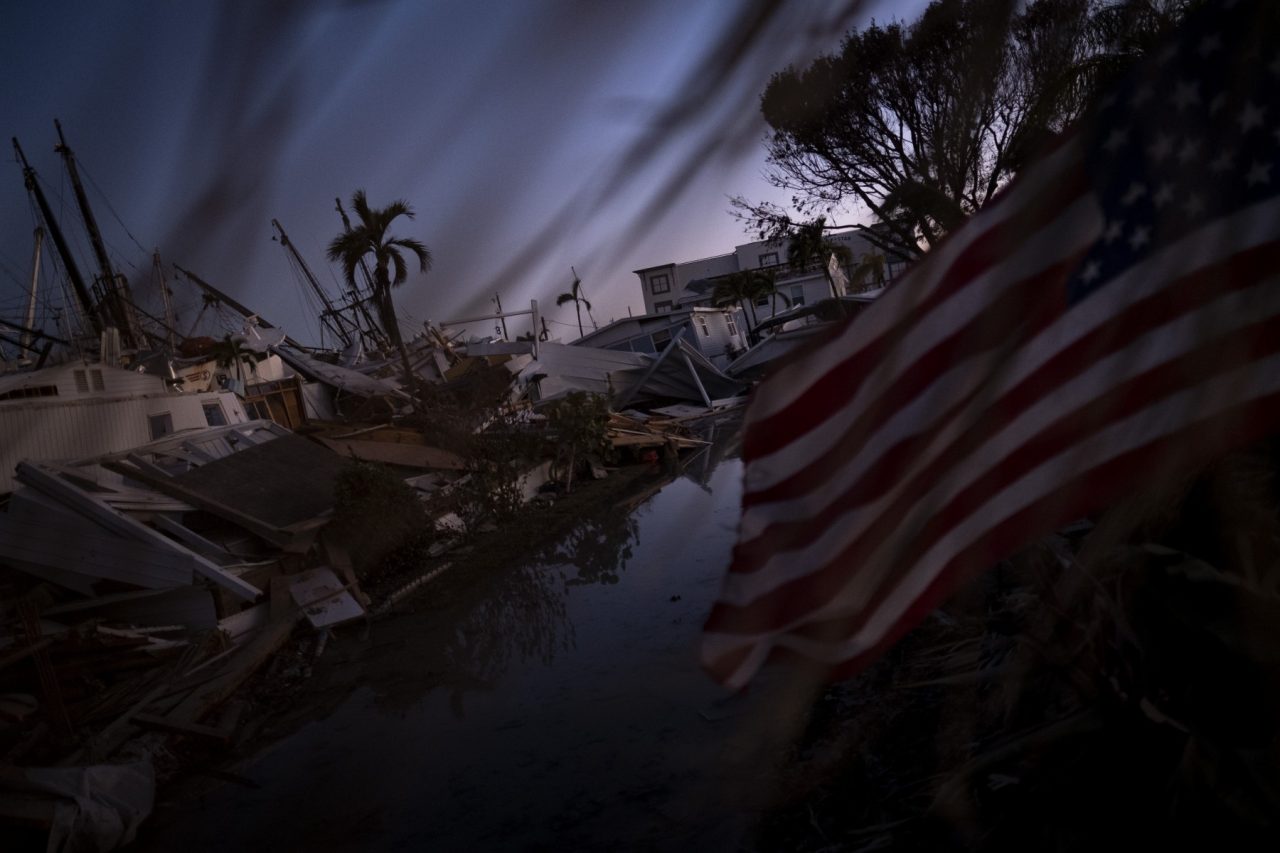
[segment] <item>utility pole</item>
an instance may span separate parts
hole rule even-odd
[[[499,294],[495,293],[493,299],[496,305],[498,314],[500,315],[501,329],[502,335],[504,340],[509,340],[508,330],[506,325],[505,316],[501,316],[503,311]]]

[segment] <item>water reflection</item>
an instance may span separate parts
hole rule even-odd
[[[574,644],[573,626],[568,617],[563,593],[564,573],[554,567],[530,563],[504,573],[478,602],[455,623],[452,637],[443,650],[443,656],[450,666],[479,680],[491,680],[505,672],[512,662],[538,662],[549,664],[560,650],[572,648]]]
[[[719,448],[687,456],[679,480],[649,481],[597,508],[551,548],[523,563],[466,571],[478,555],[458,555],[456,568],[415,602],[416,612],[375,624],[367,636],[338,632],[299,703],[312,722],[236,771],[261,787],[228,786],[160,811],[143,830],[146,850],[307,849],[734,849],[742,837],[745,811],[723,793],[756,777],[742,770],[750,745],[740,738],[735,709],[722,706],[722,693],[698,668],[693,651],[701,619],[716,593],[732,542],[742,472],[738,464],[716,466]]]
[[[559,542],[543,551],[539,558],[547,563],[565,565],[576,569],[576,574],[565,579],[566,587],[594,584],[615,584],[632,556],[634,548],[638,543],[639,524],[632,514],[632,508],[627,502],[619,502],[596,511],[594,515],[579,524]]]

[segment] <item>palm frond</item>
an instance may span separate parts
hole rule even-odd
[[[397,287],[404,283],[407,279],[407,264],[402,254],[393,248],[387,247],[387,254],[394,269],[394,274],[391,280],[391,287]]]
[[[386,241],[386,245],[401,247],[413,253],[418,260],[420,272],[425,274],[430,271],[433,260],[430,250],[421,242],[412,238],[403,238],[397,237]]]

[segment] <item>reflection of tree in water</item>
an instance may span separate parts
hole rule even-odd
[[[444,658],[451,666],[475,679],[490,681],[504,673],[514,659],[519,662],[536,660],[548,665],[558,652],[574,646],[574,630],[568,617],[560,581],[564,575],[536,563],[529,563],[504,573],[469,610],[455,622],[451,638],[445,643]]]
[[[565,586],[617,583],[621,572],[632,556],[634,547],[638,542],[638,523],[633,515],[633,507],[624,502],[604,507],[579,524],[566,536],[541,554],[541,559],[548,563],[562,563],[576,568],[578,574],[565,580]]]
[[[467,694],[490,691],[512,665],[533,661],[549,664],[560,651],[575,647],[575,634],[564,603],[563,574],[552,567],[532,563],[491,572],[484,582],[443,591],[443,598],[451,600],[411,618],[387,624],[381,631],[384,651],[367,657],[362,663],[363,674],[374,689],[376,707],[382,711],[402,711],[412,707],[433,690],[447,690],[453,714],[462,719]],[[385,648],[396,647],[396,654],[387,654]]]

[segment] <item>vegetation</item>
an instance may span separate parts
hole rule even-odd
[[[580,280],[575,276],[570,291],[561,294],[557,297],[556,305],[561,306],[569,302],[574,302],[580,338],[584,333],[581,317],[581,309],[584,305],[589,313],[591,309],[590,302],[586,300],[582,293]]]
[[[369,207],[364,189],[359,189],[352,196],[352,207],[358,218],[358,222],[331,241],[327,252],[330,260],[341,264],[345,280],[352,289],[356,287],[355,274],[362,261],[370,257],[373,264],[373,296],[381,324],[400,355],[405,376],[406,392],[415,393],[418,387],[399,328],[391,293],[392,289],[406,283],[408,276],[406,253],[417,260],[420,273],[425,274],[430,270],[432,259],[428,248],[416,239],[393,236],[389,231],[394,221],[402,216],[412,220],[416,214],[406,201],[396,200],[384,208],[376,209]]]
[[[776,275],[773,269],[757,271],[754,280],[754,289],[756,298],[768,298],[772,301],[771,314],[776,315],[778,311],[778,300],[781,299],[788,308],[791,304],[790,297],[778,290],[776,282]]]
[[[424,509],[412,488],[386,466],[352,460],[339,474],[335,487],[335,503],[333,517],[326,531],[351,555],[356,572],[362,575],[379,566],[396,552],[431,535],[432,530]]]
[[[1280,664],[1280,485],[1276,477],[1280,446],[1274,440],[1228,457],[1189,478],[1159,483],[1068,532],[1044,538],[972,583],[862,677],[824,690],[778,781],[779,805],[761,827],[760,849],[981,849],[985,850],[1172,849],[1273,849],[1280,834]]]
[[[612,450],[607,435],[610,414],[608,400],[605,396],[576,391],[550,403],[544,409],[556,443],[556,463],[562,466],[565,473],[566,493],[571,492],[573,476],[577,462],[595,454],[603,457]]]
[[[1001,0],[933,0],[916,23],[874,24],[848,34],[839,52],[821,57],[805,68],[789,68],[774,75],[761,99],[762,114],[772,130],[766,144],[772,184],[791,191],[800,214],[814,216],[856,204],[871,212],[878,224],[863,233],[881,248],[910,259],[922,253],[991,198],[1044,142],[1080,115],[1097,92],[1116,78],[1193,4],[1184,0],[1131,0],[1115,3],[1086,0],[1041,0],[1023,5]],[[803,228],[776,206],[737,199],[734,206],[765,236],[803,235]]]
[[[849,251],[845,246],[829,241],[825,235],[825,217],[820,216],[812,222],[798,226],[790,234],[787,255],[788,264],[795,269],[802,270],[813,263],[818,265],[827,281],[833,297],[838,299],[841,295],[829,266],[830,258],[834,256],[838,264],[843,267],[849,263],[850,257]]]
[[[852,269],[850,277],[850,292],[857,292],[872,287],[879,287],[885,283],[886,273],[886,258],[884,254],[877,252],[867,252],[862,255],[857,263]]]
[[[251,368],[262,358],[258,354],[243,347],[241,338],[227,334],[211,348],[210,353],[214,358],[218,366],[225,369],[234,367],[237,380],[243,385],[244,379],[243,365],[248,364]]]
[[[736,305],[741,309],[749,338],[753,335],[754,326],[758,323],[755,316],[754,302],[759,287],[756,270],[741,270],[724,276],[717,281],[712,294],[712,303],[719,307]],[[750,314],[747,313],[750,305]]]

